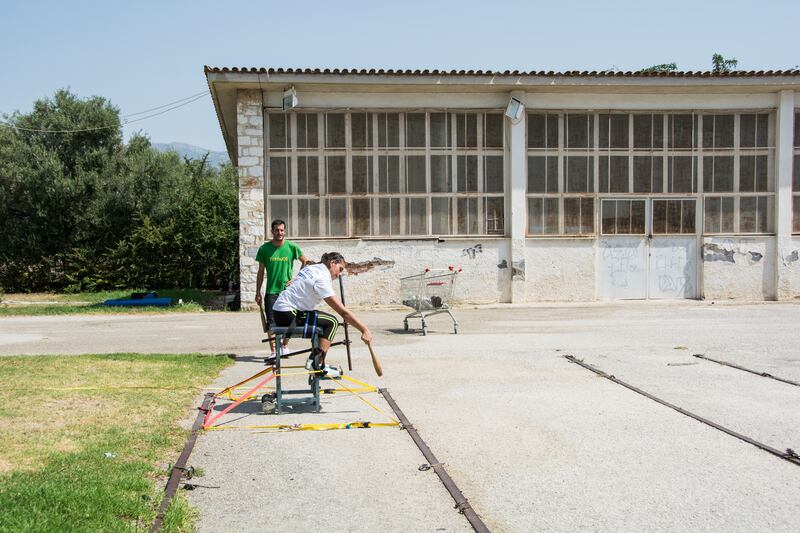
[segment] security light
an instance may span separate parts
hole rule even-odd
[[[518,98],[511,96],[505,112],[505,116],[509,118],[512,123],[517,123],[521,118],[524,111],[524,106]]]
[[[296,91],[294,87],[290,87],[290,88],[284,91],[282,101],[282,110],[285,112],[297,106],[299,102],[297,96]]]

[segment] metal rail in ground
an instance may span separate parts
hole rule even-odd
[[[181,478],[186,471],[186,464],[195,444],[198,433],[201,427],[206,413],[209,409],[214,395],[207,392],[192,427],[191,432],[177,461],[171,470],[160,507],[150,531],[156,533],[160,531],[163,524],[163,520],[167,509],[178,488]]]
[[[766,372],[761,372],[743,367],[732,363],[715,359],[708,357],[703,354],[693,354],[693,357],[714,362],[721,365],[726,366],[740,370],[760,376],[765,377],[795,386],[800,386],[800,382],[798,382],[775,376]]]
[[[614,375],[608,374],[594,367],[571,355],[563,355],[567,360],[591,371],[600,376],[629,389],[654,401],[667,407],[736,438],[748,443],[760,449],[787,461],[795,465],[800,466],[800,455],[790,448],[782,451],[743,435],[721,425],[699,416],[684,409],[659,398],[621,380],[617,379]]]
[[[383,388],[378,390],[385,398],[400,421],[403,429],[407,430],[409,434],[422,453],[429,465],[436,473],[455,501],[455,508],[462,512],[477,533],[487,533],[490,531],[480,518],[472,507],[467,498],[463,494],[430,449],[390,395],[387,389]]]

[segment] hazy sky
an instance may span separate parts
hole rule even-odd
[[[3,24],[0,33],[0,113],[29,112],[35,99],[52,95],[58,88],[68,88],[82,97],[97,95],[107,97],[126,115],[150,109],[207,90],[203,66],[245,67],[416,68],[507,70],[633,70],[659,63],[676,62],[681,70],[708,70],[713,52],[738,59],[740,70],[794,69],[800,62],[797,29],[800,12],[799,1],[633,1],[434,1],[228,1],[72,1],[0,0]],[[125,135],[142,130],[155,142],[181,141],[217,151],[225,149],[211,99],[207,96],[182,108],[126,126]]]

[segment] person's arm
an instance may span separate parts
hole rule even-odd
[[[257,275],[256,286],[256,292],[255,301],[260,307],[262,304],[262,299],[261,290],[264,279],[265,269],[264,264],[259,262],[259,267]]]
[[[344,305],[338,297],[334,295],[324,299],[325,302],[345,320],[348,324],[352,325],[362,333],[361,338],[363,342],[370,343],[372,339],[371,331],[348,309]]]
[[[307,265],[310,262],[307,257],[301,254],[299,257],[299,261],[301,262],[301,269]]]

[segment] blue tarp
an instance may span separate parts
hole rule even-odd
[[[130,299],[111,299],[104,301],[103,305],[112,306],[157,306],[161,307],[165,306],[169,306],[173,304],[173,298],[159,298],[155,292],[145,294],[139,293],[134,293]]]

